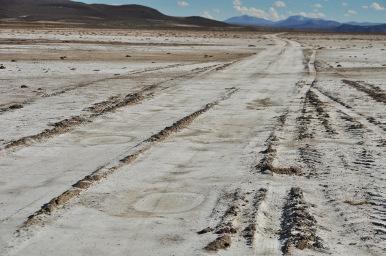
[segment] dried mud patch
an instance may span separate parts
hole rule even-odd
[[[217,251],[221,249],[225,249],[230,247],[231,245],[231,236],[227,234],[226,234],[217,238],[213,241],[208,244],[208,245],[204,247],[205,250],[210,251]]]
[[[203,195],[194,193],[185,193],[172,192],[168,193],[155,193],[147,195],[134,204],[134,209],[141,212],[160,213],[167,214],[185,212],[190,211],[199,206],[203,202],[205,198]]]
[[[265,98],[263,99],[257,99],[247,104],[247,109],[253,110],[257,110],[271,106],[273,106],[273,103],[271,99],[269,98]]]

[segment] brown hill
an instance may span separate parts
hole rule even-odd
[[[0,0],[0,19],[4,21],[37,21],[81,23],[89,25],[112,26],[188,26],[211,27],[223,27],[230,26],[225,23],[201,17],[176,17],[168,16],[154,9],[139,5],[120,5],[120,6],[101,4],[88,4],[66,0]]]

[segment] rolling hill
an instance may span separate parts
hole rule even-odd
[[[193,26],[216,27],[226,27],[230,25],[225,23],[197,16],[191,17],[175,17],[166,15],[154,9],[139,5],[124,5],[88,4],[67,0],[0,0],[0,19],[10,21],[38,21],[61,22],[72,22],[93,25],[150,26]]]

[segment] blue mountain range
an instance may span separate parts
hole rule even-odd
[[[302,15],[291,16],[286,19],[277,21],[273,21],[265,19],[250,16],[246,15],[241,16],[233,17],[224,21],[225,22],[233,25],[250,26],[276,28],[281,29],[279,28],[302,30],[321,30],[335,32],[357,32],[386,33],[386,24],[373,23],[367,22],[353,22],[341,23],[336,21],[317,18],[312,18],[301,16]]]

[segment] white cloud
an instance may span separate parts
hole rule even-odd
[[[186,1],[178,1],[177,4],[179,7],[188,7],[189,5],[190,4]]]
[[[363,5],[362,8],[365,9],[369,9],[369,6],[367,5]]]
[[[282,1],[277,1],[274,3],[274,7],[278,8],[282,8],[286,7],[286,3]]]
[[[319,18],[324,18],[327,16],[324,13],[320,12],[300,12],[299,15],[310,18],[316,18],[321,19]]]
[[[350,16],[359,14],[354,10],[348,10],[345,15],[346,16]]]
[[[385,7],[380,4],[376,2],[373,2],[370,6],[372,9],[380,11],[385,10]]]
[[[348,5],[348,3],[346,2],[342,2],[342,6],[347,7]]]
[[[279,14],[278,13],[275,8],[271,7],[269,10],[269,14],[270,14],[272,20],[279,20],[281,18]]]
[[[283,18],[277,11],[274,7],[272,7],[267,11],[253,7],[249,7],[243,6],[242,2],[239,0],[234,0],[233,2],[233,6],[236,10],[242,14],[256,17],[271,20],[278,20]]]
[[[210,19],[214,19],[214,18],[210,13],[209,11],[204,11],[202,15],[204,17]]]
[[[290,15],[299,15],[310,18],[315,18],[319,19],[327,17],[320,9],[324,7],[320,4],[313,5],[315,10],[308,12],[299,12],[295,13],[291,11],[287,11],[287,15],[281,15],[276,8],[283,8],[287,5],[283,2],[285,6],[277,3],[283,1],[276,1],[268,10],[258,9],[260,8],[250,7],[244,6],[241,0],[233,0],[233,6],[240,14],[247,15],[265,19],[277,21],[278,20],[284,19]],[[323,0],[326,2],[329,0]],[[279,7],[279,6],[283,6],[284,7]]]

